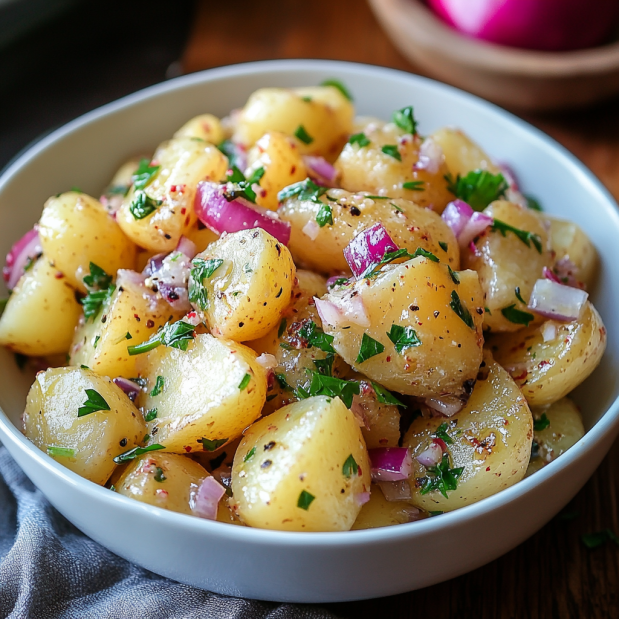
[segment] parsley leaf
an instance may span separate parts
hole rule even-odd
[[[5,309],[9,299],[7,298],[3,299],[0,299],[0,317],[1,317]]]
[[[439,262],[439,259],[432,253],[420,247],[418,247],[413,254],[409,253],[404,247],[391,252],[386,252],[383,257],[378,263],[370,264],[366,270],[361,275],[361,279],[369,277],[373,272],[379,269],[383,266],[400,258],[413,259],[417,257],[422,256],[434,262]]]
[[[322,203],[316,216],[316,221],[320,227],[324,227],[326,224],[333,225],[332,209],[330,205],[325,203]]]
[[[544,412],[539,419],[534,419],[534,430],[537,431],[541,431],[549,427],[550,425],[550,421],[547,416]]]
[[[68,457],[70,458],[75,456],[75,450],[70,448],[66,448],[54,446],[51,445],[47,447],[47,454],[54,457]]]
[[[328,289],[332,289],[335,287],[341,286],[347,283],[348,281],[349,280],[345,277],[340,277],[342,278],[337,278],[335,281],[328,285]]]
[[[246,373],[238,387],[240,391],[242,391],[246,389],[249,384],[251,380],[251,375],[248,373]]]
[[[295,137],[299,139],[302,142],[307,145],[311,144],[315,140],[307,132],[302,124],[297,127],[294,133]]]
[[[260,167],[255,170],[249,178],[246,178],[242,172],[235,166],[232,166],[230,170],[232,172],[227,177],[227,183],[224,195],[228,201],[232,200],[239,197],[243,197],[253,203],[256,203],[256,193],[252,186],[258,184],[265,172],[264,168]]]
[[[103,397],[96,391],[92,389],[86,389],[87,400],[83,404],[82,406],[78,408],[78,417],[82,417],[99,411],[107,411],[111,410],[110,407]]]
[[[156,383],[154,387],[150,393],[150,396],[155,397],[159,395],[163,392],[165,385],[165,379],[164,377],[159,375],[156,379]]]
[[[157,418],[158,413],[158,409],[157,408],[153,408],[146,411],[145,417],[145,421],[148,422],[152,421],[156,418]]]
[[[154,479],[156,481],[161,483],[167,479],[161,467],[156,467]]]
[[[226,180],[227,182],[238,183],[246,181],[245,175],[243,173],[236,165],[231,165],[230,169],[227,171]]]
[[[527,247],[531,247],[532,242],[538,253],[542,254],[542,245],[541,238],[536,234],[516,228],[506,223],[494,218],[494,222],[490,229],[493,231],[497,231],[501,233],[504,238],[507,232],[511,232],[517,236]]]
[[[348,141],[351,144],[357,144],[361,148],[367,146],[371,143],[371,140],[366,136],[364,132],[360,132],[355,134],[351,135]]]
[[[149,159],[141,159],[139,166],[132,176],[132,182],[136,190],[143,190],[152,182],[160,170],[160,166],[151,166]]]
[[[393,113],[392,120],[396,125],[408,134],[416,134],[418,124],[414,117],[413,106],[407,106]]]
[[[313,362],[316,367],[318,372],[327,376],[331,376],[333,371],[333,366],[335,355],[329,352],[324,359],[314,359]]]
[[[320,86],[330,86],[334,87],[339,90],[344,97],[349,101],[353,101],[353,97],[349,91],[341,81],[334,78],[330,78],[321,82]]]
[[[243,462],[247,462],[249,460],[255,455],[256,451],[256,449],[255,445],[252,449],[247,452],[243,459]]]
[[[452,270],[451,266],[448,265],[448,269],[450,276],[452,280],[455,284],[459,284],[460,280],[459,276],[456,272]]]
[[[294,197],[300,200],[310,200],[317,202],[320,197],[328,191],[328,188],[316,185],[309,177],[302,181],[298,182],[288,186],[281,190],[278,194],[278,200],[282,201],[289,198]]]
[[[206,438],[198,439],[198,442],[201,442],[203,446],[203,450],[210,452],[214,451],[228,442],[229,438],[217,439],[211,440]]]
[[[455,289],[451,294],[451,298],[450,305],[451,309],[460,317],[467,326],[471,328],[475,328],[474,322],[470,312],[462,303]]]
[[[89,267],[90,271],[89,275],[84,276],[83,280],[88,289],[88,294],[79,301],[84,306],[84,316],[87,322],[90,318],[94,318],[99,312],[102,306],[109,301],[115,289],[115,285],[112,282],[112,276],[109,275],[102,269],[94,263],[90,262]]]
[[[312,397],[322,395],[333,397],[340,397],[347,408],[351,407],[354,394],[359,396],[360,390],[359,383],[352,381],[348,381],[329,376],[324,375],[312,370],[306,370],[312,377],[311,383],[307,392],[307,397]],[[305,394],[301,393],[302,397]]]
[[[399,153],[397,145],[384,145],[381,149],[382,152],[387,155],[399,161],[403,160],[402,159],[400,153]]]
[[[409,326],[404,327],[396,324],[392,324],[391,329],[387,334],[390,340],[394,345],[397,352],[401,354],[405,349],[420,346],[422,343],[418,337],[415,330]]]
[[[297,507],[298,507],[307,511],[314,500],[315,496],[308,492],[304,490],[302,490],[299,496],[297,503]]]
[[[83,280],[85,285],[89,288],[101,290],[102,289],[107,289],[112,282],[113,278],[109,275],[100,267],[91,261],[89,265],[90,274],[83,277]]]
[[[515,304],[513,304],[501,309],[502,315],[509,321],[515,324],[522,324],[528,326],[530,322],[534,320],[534,315],[530,313],[520,310],[516,308]]]
[[[148,340],[140,344],[126,347],[130,356],[141,354],[149,351],[162,345],[186,351],[189,343],[195,336],[195,326],[180,320],[174,323],[168,323]]]
[[[344,463],[342,468],[342,472],[344,476],[348,479],[350,479],[352,475],[357,475],[359,468],[352,454],[350,454]]]
[[[525,194],[525,198],[527,202],[527,207],[530,209],[540,212],[544,211],[539,201],[531,196],[526,196]]]
[[[453,444],[453,440],[447,433],[448,427],[449,427],[447,423],[442,423],[437,429],[433,436],[442,440],[447,444]]]
[[[405,404],[399,400],[388,390],[377,383],[371,381],[371,384],[375,392],[377,400],[380,403],[393,405],[398,406],[405,406]]]
[[[384,352],[385,348],[383,344],[372,338],[365,333],[362,335],[362,340],[357,358],[356,357],[355,363],[362,363],[374,356]]]
[[[527,305],[523,298],[522,298],[520,290],[520,287],[516,287],[515,290],[515,295],[516,297],[522,304]]]
[[[149,452],[154,451],[165,449],[163,445],[158,444],[154,444],[146,447],[136,447],[121,454],[112,460],[117,464],[123,464]]]
[[[415,191],[423,191],[424,189],[425,181],[407,181],[402,184],[402,188],[410,190]]]
[[[223,259],[212,259],[206,260],[199,258],[192,259],[192,267],[190,271],[189,285],[188,286],[189,301],[196,304],[202,310],[208,309],[208,301],[207,292],[203,285],[204,279],[212,277],[215,272],[223,263]]]
[[[469,204],[474,211],[482,211],[492,202],[504,196],[508,186],[503,175],[499,173],[495,175],[485,170],[477,170],[468,173],[465,177],[457,176],[455,182],[450,174],[445,177],[448,183],[448,190],[456,196]]]
[[[147,195],[143,190],[137,190],[131,203],[129,209],[135,220],[139,220],[143,219],[153,213],[163,202],[162,200],[155,200]]]
[[[453,491],[457,489],[457,481],[465,467],[450,468],[449,458],[445,453],[441,461],[438,465],[427,468],[427,471],[431,476],[425,478],[425,481],[421,491],[422,496],[438,489],[446,499],[448,496],[448,491]]]
[[[301,327],[298,332],[299,336],[308,342],[308,348],[316,347],[325,352],[330,353],[334,353],[336,352],[332,345],[334,337],[326,333],[312,321],[310,320]]]

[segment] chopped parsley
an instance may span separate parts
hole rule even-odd
[[[527,305],[523,298],[522,298],[520,290],[520,287],[516,287],[515,290],[515,295],[516,297],[522,304]]]
[[[47,454],[54,457],[67,457],[71,458],[75,456],[75,450],[70,448],[66,448],[54,446],[47,446]]]
[[[39,258],[36,256],[28,256],[27,260],[23,268],[24,268],[24,272],[26,272],[30,270],[37,260]]]
[[[420,346],[422,343],[415,331],[412,327],[408,326],[405,327],[400,325],[392,324],[391,329],[387,334],[388,337],[395,347],[396,351],[401,355],[405,349]]]
[[[218,150],[224,154],[228,159],[231,166],[243,165],[241,161],[239,156],[240,152],[240,148],[235,145],[231,140],[224,140],[217,145]]]
[[[93,342],[93,348],[96,349],[100,340],[101,339],[99,335],[96,335]]]
[[[204,451],[212,452],[216,450],[228,442],[229,440],[228,438],[218,439],[211,440],[206,438],[198,439],[198,442],[202,443]]]
[[[414,117],[413,106],[407,106],[393,113],[392,120],[397,126],[408,134],[416,134],[418,124]]]
[[[150,197],[142,190],[137,190],[135,193],[130,205],[129,209],[135,220],[140,220],[152,214],[163,202],[162,200],[156,200]]]
[[[325,203],[321,203],[321,205],[316,216],[316,221],[321,228],[328,224],[333,225],[332,209],[330,205]]]
[[[333,283],[329,284],[329,288],[332,289],[337,286],[345,285],[348,281],[348,279],[344,277],[340,277],[342,278],[337,278]]]
[[[164,445],[157,444],[153,444],[145,447],[136,447],[121,454],[112,460],[117,464],[123,464],[149,452],[154,451],[165,449]]]
[[[351,144],[357,144],[361,148],[367,146],[371,143],[371,140],[366,136],[364,132],[360,132],[355,134],[351,135],[348,141]]]
[[[324,86],[330,86],[334,87],[341,92],[341,93],[348,101],[353,101],[353,98],[350,92],[346,87],[341,81],[334,78],[330,78],[324,81],[319,85]]]
[[[394,203],[392,202],[391,201],[391,206],[393,206],[395,210],[399,213],[403,213],[405,211]]]
[[[251,375],[248,373],[246,373],[243,378],[238,387],[240,391],[242,391],[246,389],[249,384],[251,380]]]
[[[246,454],[243,459],[244,462],[246,462],[252,458],[255,454],[256,452],[256,448],[254,445]]]
[[[16,364],[20,370],[23,370],[28,362],[29,357],[20,353],[14,353],[14,359]]]
[[[451,298],[450,305],[451,309],[460,317],[467,326],[471,328],[475,328],[474,322],[470,312],[462,303],[455,289],[451,294]]]
[[[402,188],[410,190],[415,191],[423,191],[424,189],[425,182],[423,181],[407,181],[402,184]]]
[[[248,179],[235,165],[230,168],[231,173],[227,177],[227,183],[229,183],[224,194],[227,200],[230,201],[241,196],[254,204],[256,201],[256,193],[252,186],[258,184],[265,172],[263,167],[257,168]]]
[[[111,297],[116,287],[112,282],[112,276],[108,275],[103,269],[91,261],[89,265],[90,274],[85,276],[83,280],[88,290],[88,294],[79,301],[84,306],[84,316],[87,321],[96,316],[101,308]]]
[[[192,267],[190,271],[190,275],[188,289],[189,301],[196,304],[202,311],[208,308],[208,301],[207,292],[203,285],[204,279],[212,277],[215,272],[223,263],[223,259],[214,258],[207,260],[195,257],[192,261]]]
[[[405,404],[396,398],[392,393],[382,386],[374,382],[370,382],[375,392],[377,400],[380,403],[398,406],[405,406]]]
[[[155,397],[159,395],[164,391],[165,385],[165,379],[164,377],[159,375],[156,379],[156,383],[151,392],[150,393],[150,397]]]
[[[301,327],[298,332],[299,336],[308,342],[308,348],[315,347],[327,353],[334,353],[336,352],[332,345],[334,337],[326,333],[312,321],[310,320]]]
[[[304,180],[288,186],[281,190],[278,194],[278,200],[282,201],[289,198],[295,197],[300,200],[310,200],[314,202],[320,202],[319,198],[327,192],[328,188],[316,185],[309,177]]]
[[[447,431],[449,427],[447,423],[442,423],[437,429],[433,436],[442,440],[447,444],[453,444],[453,439],[448,435]]]
[[[318,372],[327,376],[331,376],[333,371],[333,364],[335,359],[335,355],[329,352],[324,359],[314,359],[313,362]]]
[[[359,351],[355,363],[362,363],[371,358],[385,351],[385,348],[383,344],[372,338],[365,333],[364,332]]]
[[[501,313],[507,320],[515,324],[520,324],[528,326],[530,322],[534,320],[534,315],[530,313],[520,310],[516,308],[515,303],[501,309]]]
[[[145,421],[148,422],[152,421],[157,418],[158,413],[158,409],[157,408],[153,408],[146,411],[145,417]]]
[[[538,432],[544,430],[550,426],[550,421],[544,412],[539,419],[534,419],[534,430]]]
[[[386,252],[383,257],[378,263],[370,264],[366,270],[362,273],[361,278],[366,278],[383,266],[396,260],[401,258],[405,258],[408,260],[413,259],[417,257],[422,256],[434,262],[439,262],[439,258],[432,253],[420,247],[418,247],[413,254],[409,253],[404,247],[391,252]]]
[[[503,175],[499,173],[495,175],[485,170],[476,170],[469,173],[462,178],[459,174],[454,181],[452,175],[446,175],[448,190],[458,198],[470,205],[473,210],[478,211],[482,211],[492,202],[504,196],[508,186]]]
[[[526,202],[529,209],[540,212],[544,211],[539,201],[531,196],[527,196],[525,195]]]
[[[359,468],[352,454],[350,454],[344,463],[342,468],[342,472],[344,476],[348,479],[353,475],[357,475]]]
[[[280,323],[278,330],[278,338],[281,338],[285,331],[286,331],[287,323],[286,317],[285,319],[284,317]]]
[[[307,145],[311,144],[314,140],[308,133],[302,124],[297,127],[294,133],[295,137],[305,144]]]
[[[82,406],[78,408],[78,417],[82,417],[99,411],[107,411],[111,410],[110,407],[103,397],[96,391],[92,389],[86,389],[87,400],[83,404]]]
[[[428,512],[429,516],[432,517],[438,516],[444,514],[444,511],[437,510],[433,510]]]
[[[397,145],[385,145],[380,149],[383,153],[399,161],[402,161],[402,159],[398,149]]]
[[[160,483],[166,480],[167,479],[161,467],[156,467],[155,475],[154,477],[155,481],[160,482]]]
[[[160,166],[151,166],[149,159],[141,159],[138,168],[132,176],[132,182],[136,190],[143,190],[152,182],[160,170]]]
[[[449,264],[448,267],[449,274],[452,280],[455,284],[459,284],[460,283],[460,279],[458,274],[454,271],[453,270]]]
[[[298,507],[307,511],[314,500],[315,496],[308,492],[304,490],[302,490],[299,496],[297,503],[297,507]]]
[[[322,395],[332,397],[340,397],[344,404],[349,408],[351,407],[354,395],[359,395],[360,391],[360,386],[357,382],[344,380],[330,376],[326,376],[316,371],[311,370],[307,370],[308,374],[311,375],[311,382],[307,391],[301,388],[297,391],[297,396],[301,399]]]
[[[448,455],[444,454],[441,461],[438,465],[426,468],[430,476],[426,477],[421,490],[422,496],[431,492],[437,490],[446,498],[448,497],[448,491],[453,491],[457,489],[457,481],[465,467],[450,468],[450,463]]]
[[[143,343],[127,347],[130,356],[146,353],[162,345],[186,351],[189,343],[195,338],[195,326],[180,320],[174,323],[168,323],[148,340]]]
[[[536,234],[516,228],[506,223],[496,219],[494,219],[494,223],[491,227],[491,230],[500,232],[504,238],[507,232],[511,232],[517,236],[527,247],[531,247],[532,242],[538,253],[542,254],[542,245],[541,238]]]

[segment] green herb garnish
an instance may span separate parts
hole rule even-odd
[[[148,340],[146,342],[136,345],[127,347],[128,353],[132,356],[148,352],[162,345],[186,351],[189,343],[195,338],[195,326],[180,320],[174,323],[168,323]]]
[[[278,194],[278,200],[282,201],[289,198],[294,197],[300,200],[310,200],[314,202],[320,202],[319,198],[327,192],[328,188],[316,185],[309,177],[304,180],[288,186],[281,190]]]
[[[421,492],[422,496],[431,492],[437,490],[446,498],[448,497],[448,491],[453,491],[457,489],[457,481],[465,467],[450,468],[450,464],[448,455],[444,454],[440,463],[436,466],[428,467],[427,471],[431,476],[426,477]]]
[[[286,331],[287,323],[286,317],[285,319],[284,317],[280,323],[278,330],[278,338],[281,338],[285,331]]]
[[[212,452],[216,450],[228,442],[229,440],[228,438],[218,439],[211,440],[206,438],[203,438],[197,441],[202,443],[204,451]]]
[[[392,324],[391,329],[387,334],[390,340],[394,345],[397,352],[400,354],[405,350],[409,348],[420,346],[422,343],[418,337],[415,330],[409,326],[403,326]]]
[[[102,306],[110,299],[115,289],[115,285],[112,282],[112,276],[108,275],[103,269],[91,261],[89,265],[90,274],[83,277],[84,283],[88,289],[88,294],[83,298],[80,301],[84,308],[84,317],[87,320],[97,315]]]
[[[156,467],[154,479],[156,481],[161,483],[167,479],[161,467]]]
[[[160,170],[160,166],[151,166],[149,159],[141,159],[140,163],[138,168],[132,176],[132,182],[136,190],[143,190],[152,182]]]
[[[402,161],[402,159],[398,149],[397,145],[385,145],[380,149],[383,153],[399,161]]]
[[[450,276],[452,280],[455,284],[459,284],[460,280],[459,276],[456,272],[452,270],[451,266],[448,265],[448,269]]]
[[[193,258],[188,287],[189,302],[196,304],[201,310],[206,310],[208,306],[208,299],[207,292],[203,284],[204,279],[210,278],[223,263],[223,259],[212,259],[206,260],[199,258]]]
[[[516,287],[515,290],[515,295],[516,297],[522,304],[527,305],[523,298],[522,298],[520,290],[520,287]]]
[[[349,91],[342,82],[334,78],[330,78],[321,82],[320,86],[330,86],[334,87],[339,90],[344,97],[349,101],[353,101],[353,97]]]
[[[329,352],[324,359],[314,359],[313,362],[316,367],[318,372],[322,374],[327,376],[331,376],[333,371],[333,364],[335,359],[335,355]]]
[[[543,209],[539,201],[531,196],[526,196],[525,194],[525,200],[526,198],[528,208],[542,213]]]
[[[370,382],[375,392],[377,400],[380,403],[398,406],[405,406],[405,404],[395,397],[392,393],[382,386],[374,382]]]
[[[321,205],[316,216],[316,221],[321,228],[328,224],[333,225],[332,209],[330,205],[325,203],[321,203]]]
[[[492,202],[504,196],[508,186],[503,175],[499,173],[495,175],[485,170],[477,170],[468,173],[465,177],[457,176],[455,181],[449,174],[445,177],[448,184],[448,190],[458,198],[466,202],[476,211],[482,211]]]
[[[326,376],[316,371],[311,370],[307,370],[308,374],[312,377],[308,390],[297,390],[296,395],[301,399],[322,395],[332,397],[340,397],[344,404],[350,409],[354,395],[359,395],[360,391],[359,383],[352,381],[347,381],[330,376]]]
[[[10,299],[6,298],[4,299],[0,299],[0,318],[4,312],[4,311],[9,300]]]
[[[361,148],[367,146],[371,143],[371,140],[366,136],[364,132],[360,132],[355,134],[351,135],[348,141],[351,144],[357,144]]]
[[[112,460],[117,464],[123,464],[149,452],[154,451],[165,449],[163,445],[158,444],[154,444],[144,447],[136,447],[121,454]]]
[[[348,281],[348,279],[344,277],[340,277],[342,278],[337,278],[334,282],[329,285],[329,288],[332,289],[337,286],[345,285]]]
[[[541,238],[536,234],[529,231],[525,231],[514,227],[506,223],[494,218],[494,222],[490,229],[493,231],[497,231],[501,233],[504,238],[507,232],[511,232],[517,236],[527,247],[531,247],[532,242],[538,253],[542,254],[542,245]]]
[[[251,375],[248,373],[246,373],[243,378],[238,387],[240,391],[242,391],[246,389],[246,388],[249,384],[251,380]]]
[[[509,321],[515,324],[522,324],[528,326],[530,322],[534,320],[534,315],[530,313],[520,310],[516,308],[515,304],[513,304],[501,309],[502,315]]]
[[[423,181],[407,181],[409,182],[405,182],[402,184],[402,188],[414,191],[423,191],[424,189],[425,182]]]
[[[451,309],[460,317],[467,326],[471,328],[475,328],[474,322],[470,312],[461,302],[459,296],[455,290],[451,294],[451,298],[450,305]]]
[[[315,496],[308,492],[304,490],[302,490],[299,496],[297,503],[297,507],[302,508],[300,509],[308,510],[311,504],[315,500]]]
[[[413,106],[407,106],[393,113],[392,120],[398,127],[407,133],[413,135],[417,133],[417,126],[418,124],[414,117]]]
[[[67,457],[71,458],[75,456],[75,450],[70,448],[66,448],[54,446],[47,446],[47,454],[54,457]]]
[[[162,200],[156,200],[150,197],[142,190],[137,190],[130,205],[129,209],[135,220],[139,220],[143,219],[153,213],[163,202]]]
[[[355,460],[352,454],[350,454],[344,463],[342,468],[342,472],[344,476],[348,479],[353,475],[358,475],[358,465]]]
[[[334,353],[336,352],[332,345],[334,337],[326,333],[312,321],[310,320],[301,327],[298,332],[299,336],[308,342],[308,348],[315,347],[327,353]]]
[[[385,351],[385,348],[383,344],[372,338],[365,333],[364,332],[359,351],[355,363],[362,363],[371,358]]]
[[[550,421],[544,412],[539,419],[534,419],[534,431],[538,432],[544,430],[550,426]]]
[[[255,454],[256,453],[256,449],[255,445],[252,449],[247,452],[243,459],[244,462],[246,462],[252,458]]]
[[[299,139],[302,142],[307,145],[311,144],[315,140],[307,132],[303,125],[299,125],[294,133],[295,137]]]
[[[148,422],[152,421],[156,418],[157,418],[158,413],[158,409],[157,408],[153,408],[146,411],[145,417],[145,421]]]
[[[111,410],[110,407],[103,397],[96,391],[92,389],[86,389],[87,400],[83,404],[82,406],[78,408],[78,417],[82,417],[99,411],[107,411]]]
[[[155,397],[161,394],[163,391],[165,387],[165,378],[162,376],[157,376],[155,385],[150,393],[150,397]]]
[[[433,436],[442,440],[447,444],[453,444],[453,440],[447,433],[448,427],[449,427],[447,423],[442,423],[437,429]]]

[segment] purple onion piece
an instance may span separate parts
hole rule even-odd
[[[373,481],[380,481],[391,482],[404,480],[410,477],[412,469],[412,460],[409,448],[399,447],[382,448],[370,449],[369,453],[371,464],[371,475]]]
[[[133,403],[137,397],[141,390],[140,385],[128,379],[122,377],[118,377],[113,379],[113,381],[129,398]]]
[[[346,260],[356,278],[360,278],[369,268],[380,263],[386,253],[396,251],[398,248],[394,241],[392,240],[384,226],[379,222],[370,227],[355,236],[343,251]]]

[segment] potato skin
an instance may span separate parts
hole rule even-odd
[[[181,236],[191,229],[197,220],[193,207],[197,185],[201,180],[219,181],[224,175],[228,165],[227,158],[214,146],[206,142],[185,137],[173,139],[163,143],[159,146],[153,157],[152,163],[162,166],[153,181],[143,190],[148,197],[163,202],[152,213],[141,219],[136,219],[131,212],[131,205],[135,198],[135,187],[131,189],[125,198],[116,216],[118,223],[126,235],[139,246],[155,252],[170,252],[176,247]]]
[[[73,471],[95,483],[103,486],[116,468],[113,458],[141,444],[146,432],[146,425],[141,414],[125,394],[107,377],[103,377],[89,370],[72,367],[47,369],[38,373],[28,395],[24,417],[24,433],[40,450],[45,451],[51,446],[73,449],[75,453],[73,457],[51,456],[56,460]],[[87,399],[86,389],[93,389],[104,398],[111,410],[95,412],[78,418],[78,410]]]
[[[606,347],[606,330],[599,314],[591,303],[587,302],[578,320],[566,323],[551,321],[556,331],[556,337],[544,343],[542,332],[543,326],[532,326],[512,334],[495,335],[489,339],[488,344],[498,362],[509,371],[531,406],[546,406],[558,401],[574,389],[592,373],[600,362]]]
[[[315,238],[310,238],[304,229],[308,222],[314,222],[321,206],[312,201],[293,198],[286,200],[278,210],[281,219],[291,223],[290,251],[298,263],[325,273],[336,271],[349,272],[349,267],[342,252],[354,237],[377,222],[382,223],[396,245],[413,253],[419,247],[431,252],[455,269],[459,269],[460,257],[458,245],[451,230],[436,213],[403,199],[383,200],[368,198],[362,193],[351,193],[338,189],[330,189],[327,196],[322,197],[323,203],[331,204],[333,225],[327,224],[317,230]],[[439,243],[447,243],[446,252]]]
[[[379,487],[373,484],[371,488],[370,501],[363,505],[359,514],[352,527],[352,530],[359,530],[384,527],[407,523],[411,521],[411,509],[416,509],[407,502],[400,501],[394,502],[387,501]]]
[[[148,426],[152,441],[164,445],[165,451],[184,454],[203,449],[202,439],[215,440],[226,439],[230,441],[237,437],[258,417],[266,398],[266,377],[264,369],[256,361],[256,353],[243,345],[206,334],[198,334],[188,347],[187,351],[162,346],[140,357],[138,368],[143,376],[149,376],[149,389],[138,396],[138,404],[145,410],[157,409],[157,416]],[[153,390],[158,376],[163,377],[164,385],[162,392],[158,394]],[[250,376],[249,382],[240,390],[246,374]]]
[[[3,313],[0,317],[0,344],[17,353],[33,356],[53,355],[68,352],[73,334],[81,312],[81,305],[75,300],[75,291],[59,271],[53,267],[45,256],[39,259],[20,279],[10,297]]]
[[[351,528],[360,510],[360,506],[354,495],[370,490],[370,468],[368,455],[358,426],[352,414],[338,398],[318,396],[289,405],[256,423],[247,430],[235,455],[232,476],[233,497],[231,504],[234,510],[245,523],[252,527],[293,531],[343,531]],[[352,454],[359,471],[347,477],[344,472],[344,464]],[[314,496],[307,509],[297,506],[303,492]]]
[[[359,323],[359,316],[350,308],[336,326],[323,323],[324,331],[335,337],[333,346],[348,364],[358,371],[391,390],[423,398],[445,396],[466,399],[475,380],[482,358],[482,343],[483,297],[476,273],[469,271],[458,272],[459,284],[454,283],[446,265],[434,262],[424,257],[418,257],[405,263],[387,266],[375,279],[360,280],[353,285],[332,290],[324,299],[345,310],[362,300],[367,316],[367,327]],[[406,348],[399,354],[388,335],[393,325],[413,328],[422,345]],[[385,350],[361,363],[356,362],[364,333],[383,345]],[[454,290],[470,314],[475,328],[469,327],[450,306]]]
[[[487,374],[479,378],[465,408],[450,418],[436,417],[424,417],[415,419],[403,440],[403,446],[410,447],[413,457],[413,470],[409,483],[411,487],[412,504],[427,511],[439,510],[450,511],[486,498],[518,482],[524,477],[530,456],[533,433],[533,419],[527,403],[509,374],[504,370],[486,353],[484,358]],[[443,422],[449,425],[448,433],[454,442],[448,446],[450,454],[450,468],[464,467],[455,491],[449,491],[447,499],[437,490],[422,495],[419,481],[427,476],[426,468],[415,459],[432,441],[432,436]]]
[[[93,262],[109,274],[115,274],[118,269],[124,268],[131,269],[135,267],[136,247],[123,233],[120,227],[99,201],[83,193],[71,191],[49,199],[45,204],[39,223],[39,235],[43,252],[65,276],[73,287],[85,293],[87,290],[82,278],[90,272],[89,263]]]
[[[435,171],[416,167],[423,141],[419,135],[407,134],[393,123],[383,123],[371,122],[362,130],[371,143],[365,147],[347,142],[334,165],[340,175],[340,185],[345,189],[351,191],[367,191],[373,194],[411,200],[420,206],[429,208],[440,214],[454,197],[448,190],[444,176],[449,172],[442,156]],[[396,146],[401,160],[397,159],[381,150],[386,146]],[[420,190],[405,189],[402,183],[417,181],[422,183]]]
[[[581,414],[578,408],[569,398],[565,397],[546,407],[532,408],[534,420],[539,420],[544,414],[550,423],[546,428],[534,431],[534,442],[538,445],[532,457],[527,470],[527,477],[564,453],[583,437],[585,433]]]
[[[203,316],[206,323],[215,334],[241,342],[257,339],[265,335],[280,322],[282,313],[289,302],[296,269],[288,248],[261,228],[255,228],[226,235],[210,245],[193,260],[224,260],[210,278],[205,278],[201,284],[207,294],[207,305],[203,308],[200,302],[193,302],[194,308]]]
[[[186,122],[174,135],[174,138],[198,138],[214,145],[219,144],[225,137],[224,132],[219,119],[215,116],[211,114],[203,114],[195,117]]]
[[[524,326],[510,321],[502,314],[502,309],[514,305],[519,310],[528,312],[527,307],[517,299],[515,289],[519,287],[521,297],[528,303],[534,284],[542,275],[543,267],[550,267],[552,262],[549,247],[548,234],[541,220],[534,211],[506,201],[495,201],[483,212],[490,216],[516,228],[534,233],[540,238],[542,252],[538,251],[532,242],[529,247],[512,232],[506,232],[506,237],[497,231],[488,230],[475,242],[476,254],[466,248],[462,253],[463,268],[472,269],[478,272],[481,286],[486,297],[485,306],[489,309],[484,316],[484,327],[489,328],[494,332],[506,332],[521,330]]]

